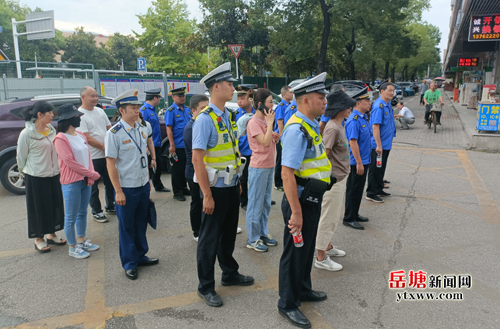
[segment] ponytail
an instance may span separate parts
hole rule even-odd
[[[54,110],[54,108],[52,104],[48,102],[44,101],[38,101],[32,105],[27,108],[23,113],[23,117],[25,121],[30,121],[33,119],[37,120],[38,116],[38,112],[43,114]]]

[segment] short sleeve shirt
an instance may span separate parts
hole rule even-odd
[[[396,135],[396,130],[394,118],[394,113],[392,108],[389,104],[382,100],[382,98],[378,98],[373,104],[371,109],[370,122],[371,125],[378,124],[380,125],[380,136],[383,150],[390,150],[392,147],[392,143],[393,139]],[[372,148],[375,149],[377,147],[375,139],[372,136]]]
[[[254,115],[247,125],[247,132],[249,144],[252,151],[252,157],[251,161],[250,166],[254,168],[273,168],[275,164],[275,145],[273,141],[267,147],[261,144],[257,141],[256,136],[263,134],[265,135],[267,130],[267,125],[266,121]]]
[[[358,144],[361,160],[363,165],[370,164],[371,146],[372,130],[371,126],[367,120],[366,120],[365,116],[355,109],[354,109],[345,124],[345,131],[346,137],[348,141],[356,140]],[[357,164],[351,149],[350,150],[350,165],[355,165]]]
[[[400,110],[399,114],[404,117],[409,118],[414,118],[414,116],[412,112],[407,108],[409,107],[404,107]]]
[[[174,103],[173,105],[169,107],[165,114],[165,122],[166,126],[171,126],[175,145],[176,148],[184,148],[183,132],[185,127],[192,117],[192,114],[190,109],[184,105],[181,107]]]
[[[146,146],[147,148],[148,128],[136,122],[134,127],[132,127],[122,120],[116,124],[106,133],[105,142],[106,157],[116,159],[116,166],[118,173],[119,181],[122,188],[133,188],[145,186],[149,181],[149,177]],[[142,165],[144,160],[145,167]]]
[[[109,119],[103,109],[96,107],[91,111],[86,110],[81,107],[77,110],[85,114],[81,118],[80,127],[75,129],[83,133],[87,133],[99,142],[104,144],[105,140],[105,136],[107,131],[107,127],[111,125]],[[89,145],[90,150],[92,159],[98,159],[105,158],[105,151],[93,147]]]
[[[252,151],[249,145],[248,138],[248,133],[247,135],[241,136],[239,138],[238,147],[242,156],[250,156],[252,155]],[[241,108],[237,108],[236,120],[239,120],[244,114],[248,113],[247,111]],[[256,110],[252,108],[252,109],[251,113],[255,114]]]
[[[286,109],[289,105],[289,103],[284,100],[283,100],[276,106],[275,111],[275,122],[274,131],[278,133],[279,133],[278,124],[278,120],[284,120],[285,112]]]
[[[284,115],[284,124],[285,126],[287,122],[291,117],[291,116],[297,112],[297,104],[296,100],[293,100],[286,109]]]
[[[145,121],[150,123],[153,133],[153,138],[154,146],[157,147],[161,147],[161,143],[162,139],[160,125],[158,115],[157,115],[155,107],[154,107],[147,103],[144,103],[143,107],[141,108],[141,112]]]
[[[343,127],[337,124],[334,120],[329,120],[326,125],[322,136],[325,146],[325,148],[330,150],[327,154],[329,160],[332,165],[332,175],[337,178],[337,182],[342,181],[348,174],[350,170],[350,158],[348,142]]]
[[[425,92],[424,97],[427,100],[428,104],[433,104],[437,102],[442,95],[440,91],[440,90],[437,89],[433,92],[429,89]]]

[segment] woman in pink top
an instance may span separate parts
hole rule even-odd
[[[54,140],[54,145],[58,156],[58,160],[61,173],[60,179],[65,205],[65,233],[69,247],[69,255],[78,259],[90,257],[89,251],[99,250],[99,246],[91,243],[89,239],[85,239],[87,216],[87,210],[90,199],[92,184],[101,177],[94,169],[86,137],[81,133],[75,130],[80,124],[80,117],[84,114],[71,104],[66,104],[59,107],[58,112],[59,119],[57,129],[58,133]],[[75,238],[75,223],[77,236]]]
[[[254,92],[252,96],[254,106],[257,110],[254,116],[248,123],[247,128],[247,132],[250,149],[252,150],[252,160],[249,169],[249,179],[248,202],[246,217],[246,224],[248,237],[247,244],[247,248],[253,249],[259,252],[264,252],[268,250],[268,246],[273,246],[277,245],[277,241],[269,234],[267,225],[271,204],[271,197],[275,159],[275,145],[279,140],[280,135],[273,131],[274,120],[275,116],[273,109],[273,101],[271,91],[261,88]]]

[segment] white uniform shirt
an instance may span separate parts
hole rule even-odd
[[[105,137],[107,131],[106,127],[111,125],[111,124],[104,110],[98,107],[94,107],[94,110],[90,111],[83,109],[81,106],[78,110],[85,114],[81,118],[80,128],[75,129],[83,133],[89,133],[90,137],[96,138],[95,139],[104,145]],[[102,150],[93,147],[89,145],[90,150],[92,159],[98,159],[105,158],[105,152]]]

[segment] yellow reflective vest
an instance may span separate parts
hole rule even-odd
[[[241,163],[238,146],[238,131],[236,122],[232,120],[231,112],[229,116],[230,127],[226,127],[224,120],[215,114],[212,108],[208,107],[201,111],[197,118],[204,113],[208,114],[212,119],[218,135],[217,144],[212,148],[207,149],[206,154],[203,160],[205,165],[220,170],[225,170],[227,165],[232,165],[236,168],[240,166]]]
[[[307,132],[312,139],[315,150],[315,158],[306,158],[302,161],[300,169],[294,172],[296,176],[303,178],[308,178],[320,180],[330,184],[331,171],[332,167],[326,153],[326,149],[322,140],[321,135],[318,134],[310,127],[308,123],[294,114],[288,121],[284,128],[284,130],[289,126],[293,124],[300,124]]]

